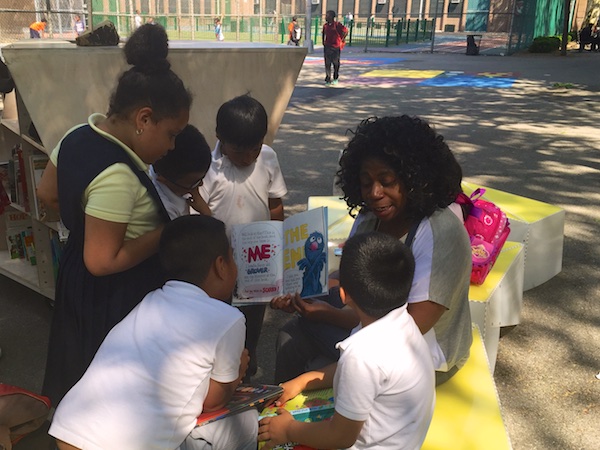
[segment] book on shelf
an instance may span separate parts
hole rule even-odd
[[[305,422],[314,422],[330,420],[334,413],[334,394],[332,388],[305,391],[288,401],[281,407],[289,412],[295,420]],[[313,448],[295,443],[286,443],[286,444],[274,447],[274,450],[299,450],[301,449],[308,450]],[[259,420],[263,418],[277,415],[278,406],[268,406],[260,412]],[[259,442],[259,450],[264,446],[264,442]]]
[[[284,389],[279,386],[262,384],[258,385],[242,384],[237,387],[230,400],[225,407],[211,412],[202,413],[197,419],[197,426],[202,426],[244,411],[264,405],[280,396]]]
[[[12,150],[12,156],[15,174],[14,176],[16,187],[16,202],[14,198],[12,203],[15,203],[21,207],[27,212],[30,210],[26,174],[23,151],[21,144],[16,144]]]
[[[0,214],[2,214],[5,208],[11,204],[10,191],[9,169],[9,165],[8,161],[0,162]]]
[[[234,305],[266,303],[270,301],[273,297],[289,293],[299,293],[304,299],[325,294],[328,290],[327,278],[328,274],[327,251],[327,208],[323,207],[298,213],[282,221],[265,221],[234,225],[231,231],[232,248],[238,268],[238,279],[233,301]]]
[[[7,248],[11,259],[27,259],[32,265],[36,265],[35,252],[35,248],[33,242],[33,236],[30,217],[27,213],[16,211],[8,211],[4,213],[6,229],[6,238]]]
[[[44,171],[50,158],[47,155],[39,153],[40,154],[33,154],[29,156],[29,165],[31,172],[31,180],[33,180],[33,188],[34,192],[33,201],[34,210],[33,213],[35,218],[40,221],[58,221],[58,213],[51,209],[47,209],[44,204],[40,201],[35,193],[40,182]]]

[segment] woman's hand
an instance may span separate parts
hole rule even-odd
[[[302,299],[299,294],[296,293],[291,300],[296,312],[302,316],[310,320],[324,322],[322,321],[328,322],[328,319],[335,308],[328,303],[324,301],[312,298],[313,299]]]
[[[296,310],[292,302],[292,298],[291,294],[286,294],[286,295],[275,297],[270,301],[270,306],[272,309],[279,310],[289,313],[293,313],[297,311]]]

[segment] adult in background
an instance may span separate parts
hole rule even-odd
[[[345,40],[348,30],[344,25],[336,21],[336,12],[329,9],[326,13],[326,22],[323,26],[322,35],[322,41],[324,48],[325,71],[326,73],[325,82],[327,86],[338,84],[341,51],[345,44]],[[333,65],[333,77],[332,79],[331,68]]]
[[[468,297],[472,264],[470,242],[465,228],[458,216],[463,214],[454,202],[461,190],[462,170],[442,136],[438,134],[421,118],[404,116],[375,118],[363,121],[342,153],[337,183],[343,192],[343,197],[353,213],[359,211],[350,235],[373,231],[383,232],[404,242],[410,247],[415,258],[415,274],[408,300],[408,310],[428,343],[436,372],[436,383],[441,384],[455,374],[467,361],[472,340],[471,321]],[[344,339],[359,322],[352,309],[335,304],[335,297],[331,289],[328,301],[310,300],[287,296],[272,299],[271,307],[299,314],[282,327],[278,335],[275,376],[276,382],[286,381],[309,369],[320,367],[337,359],[339,354],[332,354],[336,343]]]
[[[187,125],[192,97],[167,61],[168,41],[164,27],[156,25],[143,25],[131,35],[124,48],[126,59],[133,67],[122,74],[110,100],[107,116],[92,113],[87,124],[77,126],[68,132],[53,151],[38,188],[38,198],[47,205],[59,206],[61,217],[70,234],[60,259],[54,315],[51,327],[43,392],[57,405],[64,395],[82,376],[107,333],[137,305],[147,293],[161,286],[165,279],[157,254],[162,228],[169,218],[147,173],[148,167],[174,147],[175,138]]]
[[[39,21],[34,22],[29,26],[30,36],[31,39],[39,39],[43,37],[44,33],[47,23],[47,19],[44,18]]]

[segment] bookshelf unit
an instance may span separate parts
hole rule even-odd
[[[36,199],[34,172],[32,165],[37,159],[42,161],[48,156],[45,148],[30,135],[31,119],[19,96],[18,91],[14,91],[5,95],[0,128],[0,164],[13,160],[13,150],[17,146],[21,147],[20,171],[23,182],[18,195],[14,198],[15,192],[7,192],[12,202],[0,216],[0,273],[28,287],[50,299],[54,299],[55,279],[55,265],[52,251],[51,238],[58,228],[58,215],[52,212],[42,213],[41,208]],[[18,253],[15,249],[26,245],[22,242],[17,246],[11,238],[18,234],[19,229],[32,238],[28,237],[30,252],[26,252],[25,257],[11,257],[11,253]],[[20,180],[14,180],[14,183],[18,184]]]

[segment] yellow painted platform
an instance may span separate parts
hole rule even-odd
[[[495,384],[488,364],[482,340],[478,329],[474,326],[473,333],[473,343],[471,349],[471,355],[465,366],[450,380],[436,389],[437,399],[432,422],[422,449],[427,450],[506,450],[512,448],[502,417],[500,406]]]

